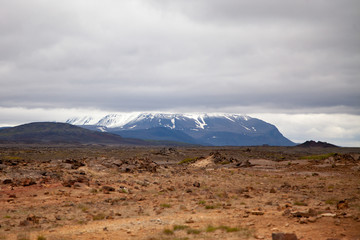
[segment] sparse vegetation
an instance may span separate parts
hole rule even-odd
[[[167,203],[163,203],[159,205],[161,206],[159,207],[166,208],[171,208],[171,205]]]
[[[198,159],[196,157],[194,158],[186,158],[179,162],[177,163],[180,164],[186,164],[194,162]]]
[[[293,204],[296,206],[307,206],[308,204],[304,202],[299,201],[295,201]]]
[[[94,215],[93,218],[94,221],[101,220],[105,219],[106,215],[102,213],[101,213]]]
[[[163,232],[165,235],[174,235],[174,231],[169,229],[164,229]]]
[[[336,204],[338,201],[338,200],[334,198],[330,198],[330,199],[325,200],[325,204],[332,205]]]
[[[282,231],[294,232],[302,216],[313,215],[306,224],[301,225],[301,229],[306,229],[297,237],[312,238],[320,226],[325,235],[332,237],[335,222],[347,237],[353,236],[346,228],[351,223],[356,229],[360,228],[360,223],[354,219],[360,215],[359,184],[359,173],[357,163],[360,151],[352,148],[348,156],[344,156],[349,149],[336,149],[341,153],[328,161],[298,161],[301,156],[315,156],[328,154],[320,149],[306,149],[306,154],[302,149],[275,147],[251,147],[251,152],[245,152],[246,148],[221,147],[191,148],[179,148],[173,153],[160,155],[158,148],[138,148],[93,146],[69,147],[31,147],[29,152],[18,147],[0,147],[0,167],[3,174],[0,181],[0,188],[4,190],[0,221],[0,239],[74,239],[82,233],[82,239],[94,234],[98,239],[114,236],[120,239],[132,238],[160,240],[213,239],[256,239],[255,229],[268,228],[268,232],[259,231],[259,237],[270,237],[270,229],[276,228]],[[236,158],[239,162],[249,160],[256,166],[236,167],[236,163],[226,166],[213,164],[208,166],[198,165],[178,165],[179,161],[189,156],[204,156],[209,159],[209,152],[218,151],[225,159]],[[345,213],[350,217],[333,218],[324,216],[321,220],[317,220],[324,212],[330,215]],[[274,161],[277,152],[286,157],[284,161]],[[112,186],[116,191],[102,192],[103,186]],[[35,184],[27,186],[31,177],[35,180]],[[125,223],[130,223],[118,228],[113,225]],[[336,168],[330,168],[333,161],[336,161]],[[25,231],[31,231],[31,235],[21,234]],[[3,156],[16,156],[12,160]],[[285,228],[284,222],[289,222],[289,226]],[[66,186],[62,183],[66,182],[72,183]],[[153,229],[151,236],[149,229]],[[323,225],[327,220],[329,224]]]
[[[187,230],[187,234],[192,234],[196,235],[201,233],[202,231],[198,229],[193,229],[191,228]]]
[[[190,227],[186,225],[174,225],[173,228],[174,231],[182,230],[187,229]]]
[[[311,155],[307,156],[303,156],[299,159],[315,160],[324,160],[336,155],[336,153],[325,153],[327,154]]]

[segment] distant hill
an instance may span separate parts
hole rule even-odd
[[[112,144],[135,145],[149,145],[149,143],[139,139],[127,139],[115,134],[93,131],[75,126],[65,123],[43,122],[36,122],[13,127],[0,129],[0,143],[77,143],[88,144],[92,143],[101,144]]]
[[[323,148],[338,147],[338,146],[325,142],[318,141],[318,142],[311,140],[309,141],[307,141],[301,144],[297,145],[299,147],[314,147]]]

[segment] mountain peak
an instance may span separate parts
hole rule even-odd
[[[272,145],[295,145],[291,141],[287,139],[280,133],[276,127],[259,119],[249,117],[249,116],[240,114],[216,113],[187,113],[183,114],[177,113],[127,113],[109,114],[101,118],[88,117],[80,118],[72,118],[65,122],[95,130],[112,132],[123,136],[140,138],[143,133],[143,138],[155,140],[167,138],[163,136],[165,131],[160,131],[159,128],[165,128],[175,132],[166,131],[167,134],[173,136],[171,140],[181,135],[180,141],[186,139],[187,142],[196,143],[204,145],[214,145],[218,146],[225,145],[261,145],[265,144]],[[154,129],[151,131],[145,131],[145,130]],[[187,134],[186,138],[183,134]]]

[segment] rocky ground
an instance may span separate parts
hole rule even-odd
[[[360,149],[338,148],[255,147],[221,148],[133,148],[97,146],[4,146],[0,147],[0,239],[148,239],[334,239],[360,239]]]

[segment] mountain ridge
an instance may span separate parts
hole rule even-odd
[[[275,126],[262,120],[241,114],[230,114],[210,113],[194,114],[162,113],[129,113],[125,114],[109,114],[101,118],[90,117],[74,118],[69,119],[65,122],[99,131],[105,131],[137,138],[159,140],[183,141],[194,144],[193,138],[196,144],[208,146],[238,146],[261,145],[292,146],[296,144],[284,137]],[[160,128],[166,128],[169,138],[166,138],[165,130]],[[181,131],[181,134],[174,131]]]

